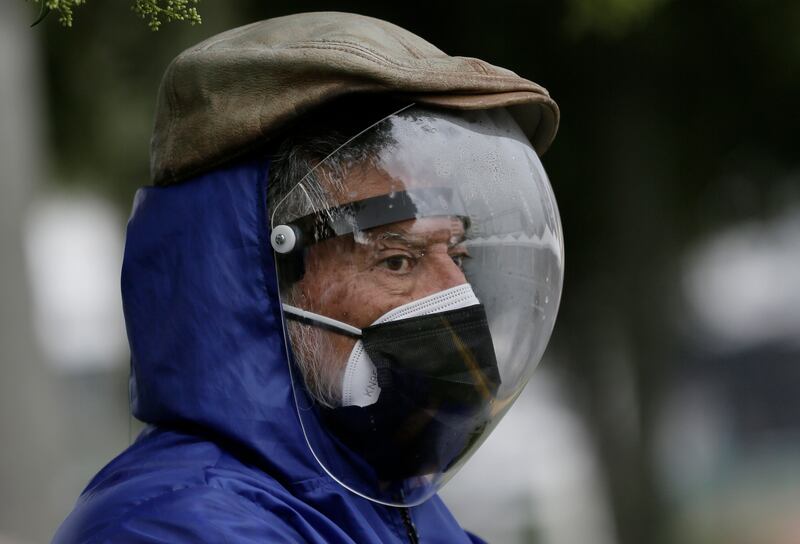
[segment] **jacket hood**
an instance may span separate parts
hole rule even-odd
[[[226,444],[244,454],[285,484],[317,477],[325,474],[310,453],[296,412],[285,349],[274,263],[269,242],[269,226],[266,208],[267,160],[252,160],[205,174],[174,186],[141,188],[137,193],[128,226],[122,274],[123,307],[131,353],[130,403],[135,417],[149,424],[187,429]]]

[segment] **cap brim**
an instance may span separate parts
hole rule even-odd
[[[540,156],[545,153],[554,139],[558,129],[559,119],[559,110],[556,104],[549,96],[539,93],[524,91],[515,91],[487,94],[428,94],[412,95],[408,97],[421,104],[437,106],[450,109],[473,110],[507,107],[530,140],[535,149]]]

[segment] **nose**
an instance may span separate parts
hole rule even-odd
[[[468,282],[467,281],[463,271],[454,261],[451,255],[450,256],[446,250],[430,253],[426,256],[424,268],[416,287],[415,299],[421,298]]]

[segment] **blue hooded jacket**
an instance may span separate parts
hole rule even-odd
[[[176,186],[143,188],[137,193],[128,227],[122,276],[123,303],[131,354],[131,394],[133,415],[150,425],[136,441],[94,477],[53,539],[55,543],[243,543],[286,542],[331,543],[466,543],[482,541],[462,530],[437,495],[418,506],[400,509],[376,504],[347,491],[326,474],[309,451],[295,410],[278,305],[277,285],[269,239],[266,199],[267,161],[253,160],[218,170]]]

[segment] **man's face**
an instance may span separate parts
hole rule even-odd
[[[461,267],[469,255],[464,244],[465,232],[463,221],[454,217],[439,216],[408,220],[322,241],[311,246],[306,254],[304,278],[292,288],[293,305],[362,328],[367,327],[388,311],[407,303],[467,282]],[[296,354],[308,366],[310,362],[317,370],[311,380],[326,380],[331,384],[316,384],[328,388],[338,385],[356,339],[315,327],[313,345],[293,338]],[[340,193],[340,204],[411,188],[408,183],[402,185],[377,171],[373,170],[354,178]],[[305,325],[294,323],[295,333]]]

